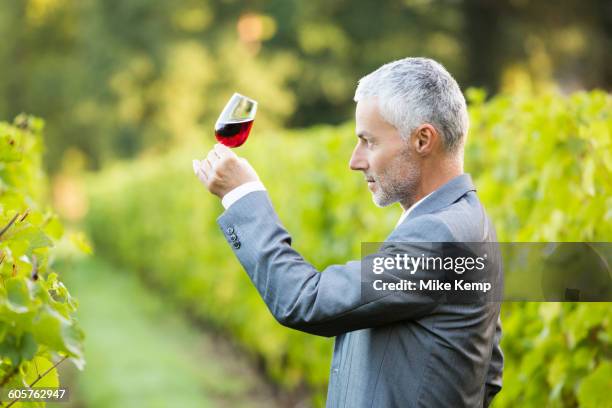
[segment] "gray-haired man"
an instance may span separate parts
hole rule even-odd
[[[486,407],[501,388],[503,358],[499,345],[500,337],[499,304],[490,302],[457,304],[423,301],[423,297],[404,293],[368,298],[362,295],[361,261],[352,261],[342,265],[333,265],[319,272],[291,248],[291,238],[280,222],[254,169],[224,146],[216,145],[204,161],[194,161],[194,170],[210,192],[220,197],[226,210],[217,220],[229,243],[273,315],[283,325],[312,334],[336,337],[327,400],[327,407]],[[426,58],[405,58],[385,65],[360,80],[355,96],[357,144],[350,160],[350,169],[363,172],[376,205],[383,207],[399,201],[404,211],[396,227],[385,241],[387,250],[393,252],[397,242],[495,242],[495,232],[479,201],[469,175],[463,173],[463,149],[468,128],[468,118],[465,100],[455,80],[439,63]],[[498,280],[502,268],[498,265],[491,271]]]

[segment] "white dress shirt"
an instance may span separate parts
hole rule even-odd
[[[396,228],[400,225],[413,210],[432,193],[430,193],[415,203],[402,213],[402,214],[396,225]]]
[[[266,191],[264,185],[259,181],[251,181],[253,182],[248,182],[241,185],[232,190],[225,195],[222,200],[222,204],[226,210],[235,202],[246,195],[251,192],[258,191]]]

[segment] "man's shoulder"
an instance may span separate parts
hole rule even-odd
[[[426,213],[413,217],[409,217],[395,229],[388,239],[398,241],[447,242],[479,242],[487,239],[489,232],[489,224],[487,215],[475,192],[470,191],[454,202],[435,211]]]

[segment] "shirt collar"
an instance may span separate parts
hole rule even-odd
[[[432,192],[427,195],[412,205],[406,210],[403,212],[398,221],[396,225],[396,227],[400,225],[406,218],[419,204],[433,193],[434,192]]]

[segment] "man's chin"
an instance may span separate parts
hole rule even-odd
[[[374,203],[377,207],[382,208],[389,206],[389,205],[394,203],[396,201],[389,200],[388,198],[379,196],[375,193],[372,194],[372,199]]]

